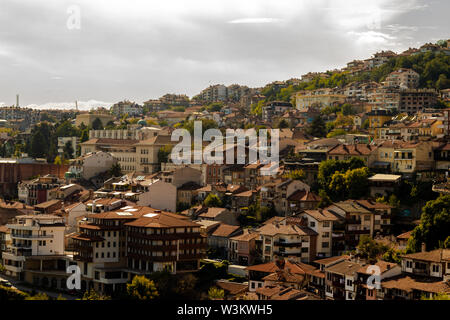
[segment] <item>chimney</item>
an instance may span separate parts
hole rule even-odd
[[[16,97],[16,106],[18,109],[19,105],[19,94],[17,94]]]
[[[421,248],[421,252],[426,252],[426,244],[423,242],[422,241]]]

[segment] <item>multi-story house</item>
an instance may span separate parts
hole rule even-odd
[[[368,235],[372,237],[381,231],[381,217],[380,213],[371,211],[367,209],[354,200],[348,200],[334,203],[325,209],[341,218],[335,223],[332,241],[333,243],[333,253],[339,254],[346,250],[355,248],[360,240],[361,235]]]
[[[357,280],[358,276],[357,272],[364,266],[362,264],[354,262],[344,260],[333,265],[329,267],[325,268],[325,295],[326,299],[335,300],[355,300],[357,291]]]
[[[401,68],[391,73],[387,76],[385,81],[385,85],[391,87],[398,87],[403,88],[412,89],[416,88],[419,84],[420,75],[412,69]]]
[[[36,260],[40,261],[42,271],[42,260],[50,260],[64,255],[64,237],[65,225],[62,217],[51,215],[39,214],[41,215],[25,215],[17,216],[6,225],[10,232],[11,242],[2,255],[2,263],[5,268],[7,275],[23,280],[25,279],[24,271],[28,264],[33,264],[29,260]]]
[[[450,294],[450,285],[448,280],[450,279],[450,249],[439,249],[428,252],[425,251],[424,244],[421,252],[403,255],[401,265],[402,275],[382,281],[380,290],[377,290],[377,298],[385,300],[413,300],[418,300],[425,296],[429,298],[437,294]]]
[[[287,219],[283,219],[283,221],[276,221],[267,223],[258,229],[262,240],[262,257],[264,261],[270,261],[277,258],[288,258],[300,262],[306,262],[313,261],[316,257],[317,232],[303,225],[297,221],[291,221]]]
[[[408,254],[402,256],[402,261],[401,266],[404,273],[417,276],[422,276],[436,278],[446,281],[450,279],[450,249],[437,249],[435,250],[426,252],[424,251],[416,253]]]
[[[270,122],[275,117],[281,117],[286,111],[290,110],[294,109],[293,108],[292,104],[288,102],[278,101],[273,101],[263,106],[262,111],[262,120],[265,121]]]
[[[317,210],[306,210],[302,212],[297,216],[305,219],[308,227],[317,233],[316,248],[316,253],[317,257],[330,257],[332,253],[332,245],[333,223],[339,219],[336,215],[326,210],[319,209]]]
[[[409,89],[405,90],[400,90],[400,98],[398,111],[402,112],[406,112],[409,114],[414,114],[427,108],[432,107],[436,104],[438,96],[437,90],[433,89]]]
[[[379,136],[379,128],[383,128],[383,125],[391,120],[393,115],[391,111],[387,110],[380,109],[378,110],[372,110],[371,112],[367,113],[366,112],[366,116],[369,121],[369,133],[374,136],[374,140],[375,139],[381,138]]]
[[[28,205],[35,205],[40,203],[45,202],[49,199],[48,195],[50,190],[58,187],[62,185],[62,180],[55,176],[50,175],[46,175],[35,179],[27,181],[23,181],[18,184],[18,196],[20,201]]]
[[[257,255],[257,240],[259,240],[260,236],[259,232],[247,229],[244,229],[241,235],[234,236],[229,239],[229,255],[228,259],[231,261],[240,265],[248,266],[253,264]]]
[[[277,179],[270,182],[266,183],[261,186],[260,195],[261,206],[270,206],[272,205],[279,214],[284,215],[288,213],[288,208],[289,202],[288,198],[295,192],[299,190],[304,191],[310,191],[310,187],[306,184],[298,180],[286,179]]]
[[[107,152],[100,151],[86,154],[75,159],[71,161],[69,169],[69,174],[66,174],[67,177],[72,178],[80,178],[88,180],[110,169],[118,161],[111,154]]]
[[[143,107],[133,102],[127,101],[122,101],[113,105],[110,110],[113,115],[120,117],[124,115],[127,115],[131,117],[134,116],[141,116],[143,112]]]
[[[327,152],[327,159],[332,160],[330,159],[337,160],[347,160],[353,157],[359,158],[364,161],[367,166],[371,166],[376,160],[376,152],[377,146],[373,145],[363,144],[352,144],[348,145],[344,144],[339,144]]]
[[[355,282],[357,286],[356,300],[380,300],[378,293],[380,289],[376,289],[376,283],[372,281],[373,289],[367,286],[369,278],[372,275],[376,272],[378,266],[379,270],[379,280],[382,281],[395,277],[401,274],[402,271],[400,266],[394,263],[387,262],[380,260],[373,265],[365,265],[357,271],[357,281]]]

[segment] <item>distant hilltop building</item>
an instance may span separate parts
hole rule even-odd
[[[90,126],[92,127],[93,122],[98,118],[101,122],[103,127],[105,127],[109,121],[114,121],[115,117],[109,114],[93,113],[83,113],[85,114],[80,114],[76,116],[75,125],[79,127],[82,123],[86,126]]]
[[[126,114],[129,116],[142,116],[143,112],[143,107],[133,102],[126,100],[127,101],[122,101],[117,103],[112,106],[110,110],[112,114],[119,117],[124,115]]]

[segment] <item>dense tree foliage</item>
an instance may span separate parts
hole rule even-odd
[[[421,244],[425,242],[426,248],[429,251],[440,247],[444,247],[450,234],[450,195],[442,195],[435,200],[428,201],[422,209],[422,213],[420,223],[413,231],[407,247],[408,252],[417,252],[421,250]]]
[[[135,276],[131,283],[127,284],[127,291],[128,295],[131,299],[144,300],[149,300],[157,298],[159,294],[153,281],[150,280],[144,276]]]

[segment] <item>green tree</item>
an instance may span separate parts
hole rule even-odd
[[[301,169],[297,170],[294,170],[286,174],[285,175],[284,177],[289,179],[296,180],[304,180],[305,178],[305,172]]]
[[[109,171],[109,174],[113,177],[119,177],[123,175],[120,164],[118,163],[112,165]]]
[[[111,297],[97,293],[94,289],[92,289],[90,290],[85,292],[81,300],[111,300]]]
[[[149,300],[157,298],[159,295],[154,282],[148,279],[144,276],[135,276],[130,284],[127,284],[127,292],[129,297],[133,299],[142,300]]]
[[[36,294],[36,295],[25,298],[25,300],[49,300],[49,298],[47,294],[45,293],[40,293]]]
[[[359,199],[367,194],[369,185],[368,180],[369,174],[369,170],[366,166],[358,169],[348,170],[345,175],[345,182],[347,191],[350,198],[355,199]]]
[[[435,294],[431,297],[422,296],[421,299],[422,300],[450,300],[450,294],[446,293],[438,293],[440,294]]]
[[[402,259],[401,260],[401,256],[404,252],[393,248],[389,248],[383,255],[382,259],[387,262],[390,262],[400,264]]]
[[[422,213],[420,223],[412,232],[411,237],[408,242],[407,252],[417,252],[421,250],[421,244],[425,243],[428,251],[439,248],[440,244],[444,244],[449,235],[450,225],[450,195],[442,195],[435,200],[429,200],[422,209]]]
[[[225,295],[225,293],[223,289],[218,288],[214,286],[208,290],[208,296],[210,300],[223,300]]]
[[[32,137],[29,155],[32,157],[35,158],[40,158],[46,156],[46,150],[48,150],[48,145],[46,144],[46,140],[42,133],[43,132],[37,131]]]
[[[306,132],[314,137],[325,137],[327,132],[325,123],[321,116],[320,115],[316,117],[315,117],[310,125],[307,129]]]
[[[158,162],[159,164],[168,162],[170,154],[172,150],[172,146],[170,145],[165,145],[158,150]]]
[[[73,157],[74,150],[72,145],[71,141],[67,141],[64,146],[63,149],[64,158],[67,159],[72,159]]]
[[[332,202],[330,198],[325,190],[321,189],[319,192],[319,196],[321,199],[318,205],[319,208],[324,208],[332,204]]]
[[[205,198],[204,203],[204,205],[207,207],[222,207],[223,204],[221,200],[216,194],[211,193]]]
[[[360,238],[359,245],[358,243],[357,249],[358,253],[362,258],[366,259],[371,263],[375,263],[380,255],[383,255],[388,249],[387,247],[377,242],[367,235],[362,235]]]
[[[103,130],[103,125],[100,119],[98,118],[97,118],[93,121],[92,126],[93,130]]]

